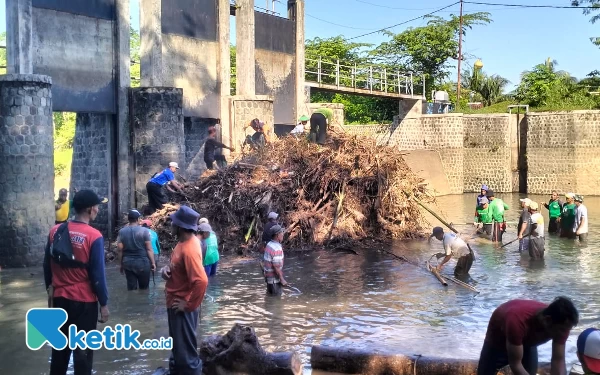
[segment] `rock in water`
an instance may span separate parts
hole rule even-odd
[[[215,335],[202,341],[199,351],[203,364],[203,374],[226,374],[269,375],[300,375],[302,371],[302,365],[298,354],[293,352],[267,353],[260,345],[252,327],[237,324],[225,335]]]

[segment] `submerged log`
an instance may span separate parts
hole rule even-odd
[[[260,346],[253,327],[236,324],[227,334],[212,336],[202,341],[199,351],[203,364],[203,374],[226,374],[269,375],[300,375],[302,371],[302,366],[299,355],[293,352],[268,353]]]
[[[402,375],[477,375],[478,360],[464,360],[399,354],[393,355],[362,351],[353,349],[317,346],[313,346],[311,352],[311,366],[313,370],[319,370],[347,374],[358,374],[381,375],[387,374]],[[539,365],[538,375],[550,375],[548,362]],[[508,375],[513,373],[507,368],[498,373]]]

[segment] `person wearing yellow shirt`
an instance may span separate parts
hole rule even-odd
[[[59,198],[55,202],[55,224],[60,224],[66,222],[69,218],[72,205],[72,201],[67,199],[68,192],[66,188],[62,188],[59,192]]]

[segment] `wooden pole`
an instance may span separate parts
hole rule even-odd
[[[462,45],[463,23],[463,0],[460,0],[460,23],[459,30],[458,53],[458,62],[457,67],[458,65],[457,88],[457,102],[456,106],[459,107],[460,103],[461,81],[461,73],[462,51]]]
[[[438,271],[429,264],[429,262],[427,262],[427,267],[430,272],[438,279],[443,286],[448,286],[448,283],[444,280],[446,279],[442,278]]]

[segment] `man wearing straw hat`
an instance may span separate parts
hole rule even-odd
[[[202,375],[202,362],[198,353],[196,333],[199,317],[199,310],[209,282],[202,264],[202,254],[200,242],[194,233],[198,230],[199,214],[189,207],[183,205],[177,212],[171,215],[173,234],[177,236],[178,242],[171,256],[170,265],[164,267],[162,271],[162,277],[166,280],[165,289],[168,317],[169,335],[173,341],[173,346],[169,364],[170,374]]]

